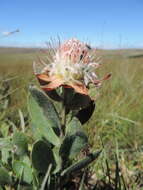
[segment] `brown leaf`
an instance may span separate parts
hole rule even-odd
[[[74,84],[70,83],[69,86],[71,86],[76,92],[81,94],[88,95],[88,89],[86,88],[87,87],[82,84],[81,85],[79,84],[74,83],[76,84]]]
[[[108,80],[111,76],[113,74],[109,73],[107,75],[106,74],[102,80]]]
[[[46,74],[38,74],[36,75],[38,79],[48,82],[52,81],[53,77],[50,77]]]
[[[65,82],[61,79],[58,78],[54,80],[49,83],[49,84],[41,86],[41,88],[45,91],[49,91],[57,88],[63,84]]]

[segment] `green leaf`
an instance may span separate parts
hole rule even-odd
[[[18,190],[37,190],[37,188],[35,187],[32,186],[34,185],[31,185],[27,186],[23,187],[25,186],[21,186]]]
[[[5,149],[9,150],[13,149],[13,145],[11,139],[11,137],[6,137],[8,138],[0,138],[0,149]]]
[[[26,135],[24,133],[17,131],[16,131],[13,136],[13,144],[15,147],[15,153],[18,155],[22,155],[20,156],[27,154],[28,150],[28,141]]]
[[[61,146],[60,150],[60,154],[63,159],[63,160],[67,160],[68,158],[71,159],[75,157],[81,150],[87,146],[88,140],[87,136],[82,132],[79,131],[72,135],[66,136]]]
[[[55,162],[52,150],[51,149],[51,148],[47,142],[40,140],[36,142],[33,147],[32,152],[32,156],[31,154],[32,159],[32,163],[35,169],[39,171],[40,172],[41,172],[45,173],[47,170],[50,164],[52,164],[52,168],[55,167]]]
[[[82,124],[86,123],[91,117],[95,109],[95,105],[94,101],[91,101],[89,105],[87,105],[89,106],[80,110],[79,111],[75,116],[78,118],[81,123]]]
[[[6,123],[3,122],[0,127],[0,130],[3,136],[6,137],[8,136],[9,128],[10,126]]]
[[[66,135],[72,135],[76,133],[77,132],[82,131],[82,127],[80,121],[76,118],[75,117],[67,124],[66,129]]]
[[[66,136],[61,146],[60,150],[60,154],[63,160],[67,160],[69,158],[71,159],[77,155],[82,149],[86,147],[88,143],[88,139],[85,133],[83,132],[81,124],[77,118],[74,118],[67,124],[66,129]]]
[[[59,130],[61,126],[60,121],[58,114],[54,105],[49,99],[44,92],[40,90],[34,86],[33,85],[30,89],[31,94],[32,96],[38,104],[43,110],[43,112],[51,126],[54,130],[57,133],[55,134],[59,134]]]
[[[8,160],[10,156],[9,150],[5,149],[2,149],[1,152],[1,156],[2,158],[1,159],[4,164],[9,162],[8,161]]]
[[[56,164],[56,166],[53,172],[54,174],[60,171],[62,162],[61,158],[59,154],[59,148],[55,147],[53,149],[53,153]]]
[[[0,168],[0,185],[9,185],[13,182],[12,181],[11,177],[8,172],[5,168]]]
[[[13,163],[13,170],[16,175],[19,179],[21,179],[25,182],[29,184],[32,182],[33,178],[32,172],[32,168],[25,163],[21,161],[16,161],[16,159]]]
[[[62,101],[62,97],[58,94],[56,90],[53,90],[45,92],[50,98],[54,100],[59,102]]]
[[[60,144],[60,140],[56,134],[58,133],[60,123],[59,123],[60,121],[56,112],[55,109],[50,101],[44,94],[44,93],[37,89],[33,87],[33,89],[31,86],[31,92],[32,96],[30,96],[29,103],[29,111],[31,116],[32,122],[35,128],[37,134],[38,133],[41,138],[44,137],[55,146],[59,146]]]
[[[87,157],[83,159],[74,164],[67,168],[63,171],[62,170],[61,176],[69,175],[74,172],[78,171],[86,167],[87,166],[96,159],[98,158],[101,152],[102,151],[97,151],[99,152],[92,153],[87,156],[85,156]]]
[[[72,88],[64,88],[64,101],[66,105],[70,105],[70,103],[74,97],[75,93],[74,89]]]
[[[11,140],[11,137],[6,137],[8,138],[4,137],[6,138],[0,138],[0,145],[1,155],[1,159],[2,163],[7,163],[8,162],[9,154],[10,156],[9,151],[13,150],[13,144]]]
[[[77,93],[73,96],[73,97],[71,101],[66,105],[68,109],[69,108],[71,110],[78,110],[88,107],[91,101],[90,97],[89,96]]]

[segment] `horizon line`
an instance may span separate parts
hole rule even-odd
[[[30,49],[47,49],[48,47],[41,46],[27,45],[0,45],[0,48],[19,48],[23,49],[21,48]],[[98,47],[92,47],[92,49],[96,49],[107,50],[126,50],[130,49],[128,50],[133,49],[143,49],[143,47],[138,47],[140,46],[132,47],[134,46],[130,47],[112,47],[114,48],[110,47],[109,48],[107,47],[100,47],[96,46]]]

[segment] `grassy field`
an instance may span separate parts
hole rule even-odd
[[[97,175],[92,177],[99,180],[100,189],[108,184],[109,186],[112,180],[120,180],[120,183],[114,182],[118,184],[122,184],[123,188],[115,188],[118,189],[128,189],[137,190],[143,188],[143,135],[143,50],[137,49],[128,49],[126,50],[102,50],[99,52],[103,65],[98,71],[97,71],[100,77],[109,72],[112,72],[112,78],[108,81],[106,81],[100,91],[100,95],[96,102],[96,110],[91,119],[85,127],[86,130],[90,138],[90,142],[92,149],[96,149],[104,147],[103,157],[93,165],[92,169]],[[1,123],[13,123],[16,127],[20,127],[20,123],[19,110],[21,110],[24,116],[27,127],[29,127],[27,107],[27,97],[29,84],[34,83],[38,84],[33,73],[32,66],[33,60],[36,60],[39,53],[39,49],[9,48],[0,48],[0,97],[1,105],[3,104],[6,108],[4,113],[1,117]]]

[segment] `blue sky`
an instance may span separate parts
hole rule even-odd
[[[143,0],[0,0],[0,46],[38,46],[42,45],[51,38],[56,38],[58,34],[62,40],[67,39],[74,37],[84,41],[88,42],[94,46],[98,47],[107,48],[122,48],[143,47]],[[14,30],[18,28],[21,32],[11,35],[3,37],[3,32],[8,32]]]

